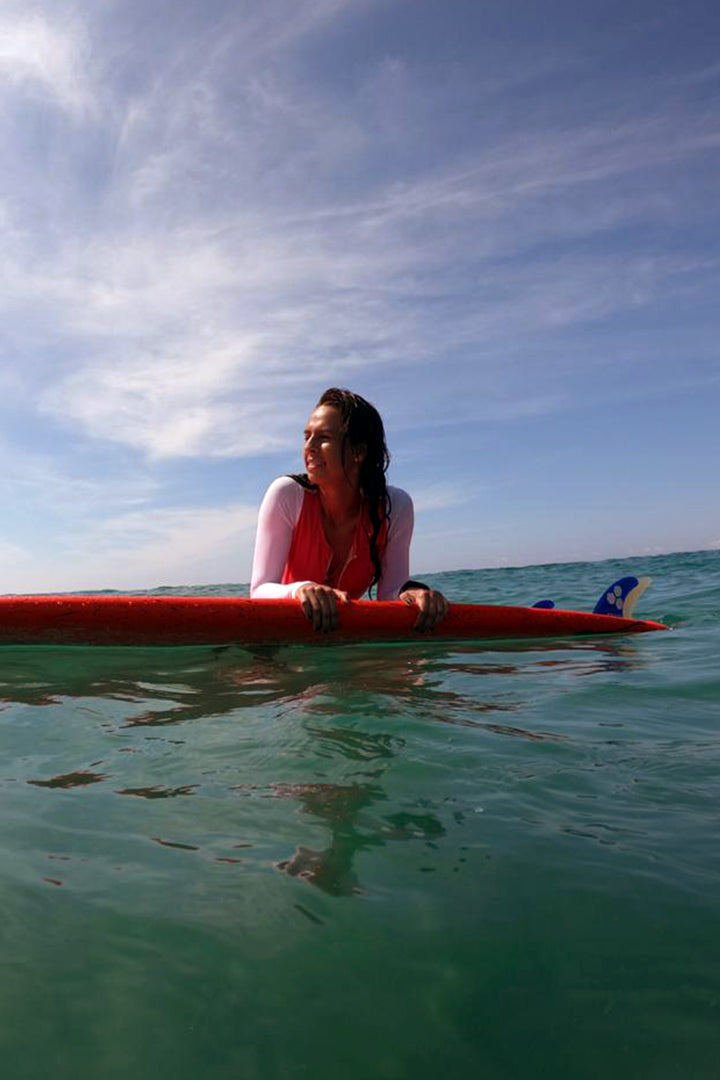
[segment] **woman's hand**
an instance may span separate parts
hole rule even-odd
[[[435,590],[429,589],[410,588],[400,594],[399,599],[403,601],[409,606],[416,605],[419,610],[417,618],[413,628],[419,631],[431,631],[446,617],[449,605],[443,594]]]
[[[334,630],[337,624],[337,603],[348,603],[350,598],[346,592],[312,582],[299,587],[295,593],[295,597],[300,603],[305,616],[311,621],[315,630],[325,633]]]

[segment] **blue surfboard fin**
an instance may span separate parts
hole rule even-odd
[[[555,608],[555,602],[551,600],[545,599],[539,601],[532,605],[533,608],[551,609]]]
[[[595,614],[615,615],[630,618],[637,602],[652,581],[649,577],[638,578],[633,576],[628,576],[620,579],[603,592],[593,610]]]

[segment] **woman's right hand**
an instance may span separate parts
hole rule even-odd
[[[295,593],[295,598],[300,602],[303,612],[312,623],[315,630],[325,633],[334,630],[337,624],[337,603],[348,603],[350,598],[347,593],[328,586],[312,582],[300,586]]]

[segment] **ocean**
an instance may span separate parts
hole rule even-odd
[[[670,624],[668,633],[542,642],[380,645],[169,649],[1,648],[0,653],[0,847],[0,1043],[6,1080],[126,1078],[421,1080],[425,1078],[716,1078],[720,1065],[720,551],[638,559],[439,574],[427,579],[452,600],[525,604],[550,596],[561,606],[589,610],[605,586],[632,571],[655,579],[635,613]],[[247,595],[242,586],[157,591]]]

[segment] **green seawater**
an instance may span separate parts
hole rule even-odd
[[[441,644],[425,638],[413,645],[150,650],[0,649],[0,916],[0,1040],[4,1078],[259,1078],[599,1078],[718,1077],[720,1058],[720,551],[631,560],[442,574],[431,580],[454,600],[521,603],[553,596],[561,606],[589,609],[605,585],[631,570],[653,575],[637,614],[671,623],[669,633],[549,642]]]

